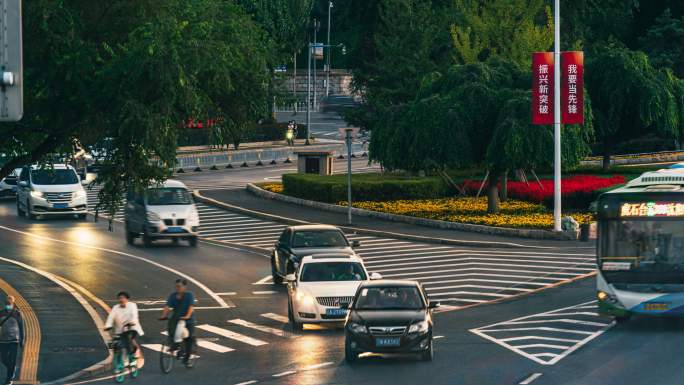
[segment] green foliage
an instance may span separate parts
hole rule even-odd
[[[640,40],[641,49],[649,55],[653,67],[662,68],[671,68],[679,78],[684,77],[684,16],[678,19],[672,17],[670,10],[668,8],[662,15],[655,20],[655,23]]]
[[[467,0],[456,2],[457,14],[456,21],[451,27],[451,34],[455,50],[454,61],[458,63],[472,63],[482,61],[486,61],[489,57],[496,56],[507,58],[520,65],[527,66],[531,64],[531,52],[548,50],[553,45],[553,16],[546,0],[500,0],[492,1]]]
[[[352,194],[355,201],[378,201],[408,199],[429,199],[443,197],[447,194],[447,188],[439,177],[406,177],[397,175],[355,174],[352,177]],[[320,201],[330,203],[335,203],[347,200],[347,175],[322,176],[307,174],[284,174],[283,179],[284,194],[304,199]]]

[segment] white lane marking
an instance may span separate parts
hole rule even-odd
[[[219,292],[221,293],[216,293],[217,295],[224,296],[233,296],[237,294],[236,292]]]
[[[567,271],[584,271],[588,272],[596,270],[594,267],[590,268],[577,267],[573,266],[550,266],[527,264],[501,263],[470,262],[464,263],[440,264],[427,266],[413,267],[406,267],[386,269],[374,269],[379,272],[412,270],[430,269],[459,266],[483,266],[521,267],[542,270],[540,272],[544,272],[549,270],[554,271],[560,269]]]
[[[291,371],[287,371],[272,375],[272,377],[273,377],[277,378],[286,376],[291,375],[297,373],[297,372],[293,370]]]
[[[531,335],[532,336],[527,336],[515,337],[500,339],[500,341],[507,342],[513,341],[528,340],[536,340],[553,341],[561,342],[576,343],[582,340],[551,337],[545,337],[541,336]]]
[[[537,379],[542,376],[542,373],[535,373],[531,375],[524,380],[520,382],[519,381],[519,385],[528,385],[530,384]]]
[[[480,296],[491,297],[502,298],[509,297],[509,294],[489,293],[482,292],[466,291],[454,291],[456,292],[438,293],[430,293],[430,297],[446,296],[459,295],[467,295]]]
[[[0,226],[0,229],[28,236],[39,239],[51,241],[59,243],[71,245],[89,249],[102,251],[124,256],[145,262],[168,271],[189,281],[207,293],[211,297],[221,306],[225,308],[231,308],[224,300],[205,285],[199,281],[192,277],[175,269],[149,259],[124,252],[114,250],[85,244],[81,243],[61,240],[48,237],[10,228],[5,226]]]
[[[253,291],[252,294],[255,295],[267,295],[276,294],[279,292],[275,291]]]
[[[286,227],[282,226],[278,226],[272,229],[266,228],[271,226],[265,226],[264,228],[257,230],[251,230],[247,231],[241,230],[239,232],[241,234],[256,234],[268,232],[271,233],[274,231],[279,231]],[[202,226],[202,234],[209,233],[217,233],[227,231],[223,227],[223,225],[217,225],[210,228],[209,230],[207,226]],[[232,232],[236,232],[238,231],[233,230],[229,230]]]
[[[274,232],[262,232],[255,234],[246,235],[242,234],[236,234],[233,232],[225,232],[221,231],[211,235],[213,237],[217,239],[222,239],[235,241],[246,240],[246,241],[257,240],[276,239],[278,235],[282,233],[280,231]],[[230,235],[223,235],[228,234]]]
[[[530,280],[539,281],[555,281],[557,282],[566,280],[563,278],[557,278],[544,276],[509,274],[494,274],[489,272],[489,270],[483,270],[483,273],[465,273],[457,274],[435,275],[437,276],[431,275],[422,277],[418,276],[404,278],[408,280],[427,280],[458,277],[492,277],[515,278],[528,279],[524,283],[530,284]],[[445,280],[441,281],[429,281],[432,283],[445,283],[454,282],[451,280]],[[544,286],[552,283],[543,283]],[[423,273],[415,273],[418,274],[425,274]]]
[[[602,327],[606,326],[610,324],[610,322],[605,323],[599,322],[592,322],[588,321],[576,320],[564,318],[565,319],[551,319],[531,321],[527,321],[505,322],[501,323],[501,325],[516,325],[533,324],[556,323],[566,323],[583,325],[592,326]]]
[[[436,247],[430,247],[430,244],[413,243],[410,247],[405,246],[407,245],[388,246],[365,248],[363,247],[359,248],[359,252],[365,255],[387,254],[391,253],[391,249],[402,249],[402,251],[420,251],[424,252],[430,250],[446,249],[451,248],[450,246]],[[379,249],[381,251],[374,251]],[[367,251],[372,249],[373,251]]]
[[[442,335],[437,335],[432,338],[434,339],[441,339],[446,338]]]
[[[229,352],[234,351],[234,349],[229,347],[218,344],[212,342],[199,339],[197,339],[197,345],[200,347],[220,353],[225,353]]]
[[[234,385],[249,385],[254,384],[259,382],[256,380],[252,380],[250,381],[243,382],[236,384]]]
[[[468,268],[444,269],[440,270],[440,272],[447,272],[470,271],[483,271],[486,273],[481,275],[489,275],[485,272],[495,271],[502,272],[531,273],[532,271],[528,270],[512,269],[503,269],[470,267]],[[548,279],[548,275],[558,275],[565,276],[574,277],[583,275],[584,274],[572,273],[566,273],[559,271],[533,271],[536,273],[547,274],[547,276],[541,277],[540,278]],[[433,274],[435,273],[430,271],[418,272],[413,272],[389,274],[383,274],[383,276],[390,277],[403,277],[411,275],[412,276],[423,274]],[[527,266],[513,265],[519,267],[525,267]],[[566,279],[559,279],[559,281],[563,281]]]
[[[519,349],[534,348],[546,348],[557,349],[562,350],[570,348],[572,346],[563,345],[543,344],[529,344],[525,345],[515,345],[515,347]]]
[[[452,289],[467,288],[471,288],[486,289],[502,291],[508,290],[513,291],[530,292],[534,290],[532,289],[514,287],[490,286],[481,285],[465,284],[460,285],[456,285],[444,286],[432,287],[426,288],[430,295],[437,294],[433,291],[442,290]]]
[[[237,333],[230,330],[224,329],[212,325],[204,324],[195,327],[228,338],[247,344],[254,346],[260,346],[268,344],[267,342]]]
[[[274,320],[280,322],[285,323],[289,323],[289,319],[285,316],[280,315],[273,313],[263,313],[265,314],[261,314],[261,316],[266,318]]]
[[[324,363],[314,364],[310,365],[303,368],[302,370],[305,371],[313,370],[318,369],[323,367],[332,365],[334,363],[332,362],[322,362]]]
[[[499,283],[506,283],[515,285],[536,286],[546,286],[550,283],[536,283],[524,281],[498,280],[490,279],[468,278],[466,279],[461,279],[438,281],[427,281],[422,284],[427,288],[430,287],[434,287],[439,288],[434,285],[449,283],[468,282],[476,282]]]
[[[298,336],[289,332],[283,330],[261,325],[257,324],[241,319],[234,319],[227,322],[248,328],[286,338],[297,338]]]
[[[575,266],[580,265],[595,266],[595,262],[588,262],[590,259],[583,259],[584,262],[578,261],[564,261],[553,259],[534,257],[526,257],[490,254],[468,253],[451,254],[444,257],[438,257],[426,256],[408,259],[412,262],[401,261],[391,258],[381,261],[370,262],[366,264],[375,268],[389,266],[406,266],[426,264],[446,262],[451,262],[458,263],[464,261],[504,261],[528,263],[533,263],[563,265]],[[507,258],[494,258],[498,256]],[[418,261],[412,261],[419,259]]]
[[[268,285],[272,284],[272,275],[268,275],[256,282],[252,283],[254,285]]]

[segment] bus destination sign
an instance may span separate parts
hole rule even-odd
[[[623,203],[620,210],[620,217],[684,217],[684,203],[680,202],[642,202],[638,203]]]

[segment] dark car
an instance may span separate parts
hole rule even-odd
[[[353,248],[361,246],[358,241],[350,242],[338,227],[327,225],[301,225],[299,226],[290,226],[284,230],[276,244],[271,257],[272,275],[274,283],[280,284],[287,275],[293,273],[301,260],[305,256],[324,254],[347,255],[355,255]]]
[[[416,281],[378,280],[365,282],[360,285],[351,304],[342,304],[341,307],[349,309],[345,325],[345,358],[347,362],[355,362],[360,353],[368,352],[379,353],[416,353],[424,360],[429,361],[433,359],[433,323],[432,310],[440,306],[438,302],[430,302],[422,286]]]
[[[351,96],[343,95],[331,95],[322,98],[319,103],[320,111],[324,113],[328,113],[333,112],[341,114],[345,110],[357,107],[359,103]]]

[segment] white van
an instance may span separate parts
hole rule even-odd
[[[183,183],[173,180],[167,180],[162,184],[149,188],[142,194],[131,191],[127,195],[127,202],[125,208],[125,216],[126,238],[128,244],[133,244],[137,237],[142,236],[143,242],[146,247],[150,247],[154,239],[172,239],[175,243],[180,239],[187,240],[192,247],[196,246],[198,233],[200,224],[199,215],[190,192]]]
[[[17,189],[17,212],[19,216],[28,215],[30,219],[35,219],[39,216],[72,214],[77,215],[79,219],[85,219],[87,212],[87,195],[83,186],[88,182],[81,181],[74,168],[63,164],[57,164],[50,166],[24,166],[20,174]]]

